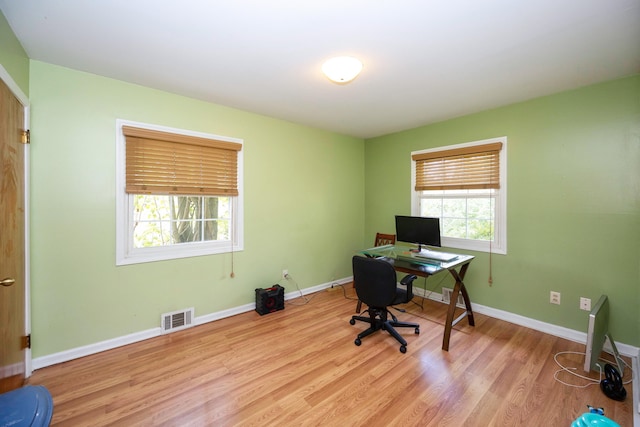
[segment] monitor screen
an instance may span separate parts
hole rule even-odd
[[[439,218],[404,216],[396,216],[396,240],[404,242],[419,244],[419,251],[422,245],[441,247]]]

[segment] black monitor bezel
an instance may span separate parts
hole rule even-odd
[[[423,246],[441,247],[440,219],[436,217],[424,217],[400,215],[395,215],[396,227],[396,240],[401,242],[419,244],[419,250]],[[399,220],[401,225],[413,224],[413,233],[407,232],[406,227],[399,227]]]

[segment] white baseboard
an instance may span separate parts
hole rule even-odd
[[[0,366],[0,378],[7,378],[16,375],[22,375],[25,371],[25,365],[22,361],[18,363],[16,363],[4,366]]]
[[[42,368],[97,353],[130,344],[141,341],[161,335],[161,326],[143,331],[64,351],[32,359],[32,370],[36,370]],[[255,303],[251,303],[240,306],[201,316],[194,317],[194,326],[229,317],[246,312],[251,311],[255,309]],[[305,295],[317,292],[324,289],[329,288],[334,284],[342,284],[351,282],[353,278],[346,278],[315,286],[286,293],[285,300],[296,298]]]
[[[32,359],[32,368],[35,370],[60,363],[152,338],[161,335],[161,327],[147,330],[52,354]],[[475,312],[499,319],[573,341],[582,343],[586,343],[586,333],[577,331],[517,315],[512,313],[472,303],[472,308]],[[251,303],[240,306],[201,316],[194,317],[194,326],[225,318],[250,311],[255,310],[255,303]],[[341,285],[352,282],[352,277],[348,277],[312,287],[285,293],[285,300],[291,299],[323,290],[337,284]],[[616,342],[617,349],[622,355],[638,358],[640,352],[639,348],[622,343]],[[429,292],[428,298],[435,301],[442,302],[441,293]],[[414,293],[423,297],[423,290],[419,288],[414,288]],[[634,386],[634,394],[638,387]],[[640,411],[640,400],[638,404]],[[633,372],[638,372],[635,368]]]
[[[634,416],[635,425],[640,426],[640,381],[639,379],[640,375],[637,373],[640,373],[640,351],[637,356],[633,360],[633,370],[634,374],[633,381],[633,400],[637,406]]]
[[[513,313],[481,305],[472,302],[472,309],[474,313],[482,314],[545,333],[572,341],[586,344],[587,338],[586,332],[582,332],[518,315]],[[630,357],[637,357],[640,353],[640,348],[616,341],[615,344],[620,354]],[[426,298],[442,303],[442,295],[435,292],[430,292]],[[423,297],[423,290],[419,288],[414,288],[414,293]]]
[[[92,344],[36,358],[32,359],[32,369],[34,370],[86,356],[115,348],[144,340],[161,335],[161,327],[151,329]]]

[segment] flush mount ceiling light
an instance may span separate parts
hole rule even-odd
[[[323,73],[332,81],[336,83],[343,84],[350,82],[361,72],[363,65],[359,60],[353,57],[345,56],[340,57],[335,57],[328,60],[323,64],[322,69]]]

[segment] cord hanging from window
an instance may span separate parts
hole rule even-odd
[[[229,232],[231,244],[231,270],[230,277],[233,278],[235,277],[234,266],[234,228],[235,223],[232,223]],[[232,219],[233,217],[233,203],[230,203],[230,215]]]
[[[489,272],[488,283],[491,287],[493,283],[492,272],[492,243],[495,237],[494,235],[495,229],[494,225],[495,219],[494,203],[495,197],[495,193],[496,189],[489,190],[494,193],[489,193],[490,203],[490,214],[491,218],[490,223],[490,228],[489,251]],[[494,156],[492,159],[492,169],[496,169],[495,163],[496,159]],[[489,174],[489,180],[490,188],[493,188],[492,183],[492,176],[493,175]]]

